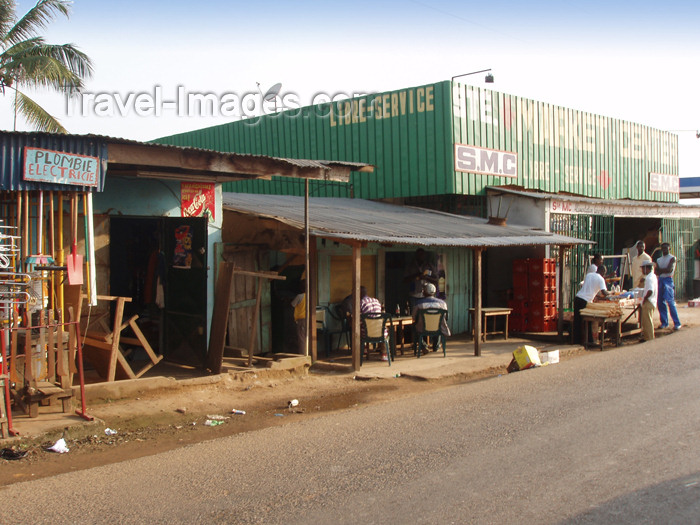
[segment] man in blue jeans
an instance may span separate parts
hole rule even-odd
[[[671,317],[674,323],[674,330],[679,330],[681,326],[675,302],[675,289],[673,280],[676,258],[670,252],[670,244],[664,241],[661,245],[662,255],[656,261],[657,266],[656,271],[658,275],[658,302],[657,306],[661,323],[659,329],[663,329],[668,328],[668,311],[670,311]]]

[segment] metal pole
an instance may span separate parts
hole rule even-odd
[[[305,228],[305,273],[306,277],[305,282],[305,304],[306,308],[305,321],[306,326],[305,349],[305,355],[309,356],[309,344],[311,311],[310,298],[310,251],[309,228],[309,180],[308,177],[305,181],[305,212],[304,216]]]

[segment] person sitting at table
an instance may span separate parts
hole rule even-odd
[[[424,330],[418,312],[422,309],[436,308],[446,310],[448,309],[445,301],[436,297],[435,298],[436,290],[435,284],[428,283],[423,286],[423,298],[417,301],[412,311],[412,316],[414,324],[414,344],[418,333]],[[447,337],[451,335],[450,329],[447,324],[446,316],[444,316],[440,328],[443,336]],[[432,343],[433,351],[437,351],[437,337]]]
[[[382,307],[379,300],[368,295],[367,290],[365,286],[360,286],[360,310],[361,314],[382,314]],[[381,348],[381,360],[384,361],[388,360],[386,348]],[[361,322],[361,334],[363,338],[366,334],[366,330],[365,325]],[[388,326],[385,330],[385,337],[388,336]]]
[[[597,272],[587,273],[580,290],[576,295],[574,301],[574,318],[573,323],[574,342],[578,344],[582,343],[583,327],[583,323],[580,312],[599,295],[608,296],[608,293],[605,280],[606,268],[603,264],[597,267]],[[589,340],[592,340],[592,328],[589,323],[588,330]]]

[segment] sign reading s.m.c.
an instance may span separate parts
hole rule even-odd
[[[517,153],[496,150],[461,144],[455,144],[455,171],[467,172],[506,177],[517,177]]]

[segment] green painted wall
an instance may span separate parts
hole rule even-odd
[[[496,176],[472,172],[456,172],[457,193],[472,194],[482,193],[485,186],[512,185],[554,193],[564,192],[598,198],[647,200],[678,202],[678,193],[650,191],[650,173],[678,176],[677,135],[638,124],[575,110],[475,87],[454,83],[453,88],[454,139],[456,144],[463,144],[517,154],[517,172],[514,177]]]
[[[650,173],[678,176],[677,135],[642,125],[448,81],[281,112],[162,138],[155,142],[233,152],[285,157],[366,162],[375,165],[375,173],[353,173],[350,184],[311,181],[311,196],[350,196],[373,199],[455,194],[460,195],[482,195],[486,185],[512,185],[549,192],[564,192],[605,199],[629,199],[677,202],[677,193],[650,190]],[[275,177],[268,181],[243,181],[224,184],[224,191],[303,195],[303,181]],[[473,164],[465,163],[464,148],[456,158],[457,145],[472,146]],[[512,178],[503,174],[504,163],[512,161],[515,169]]]

